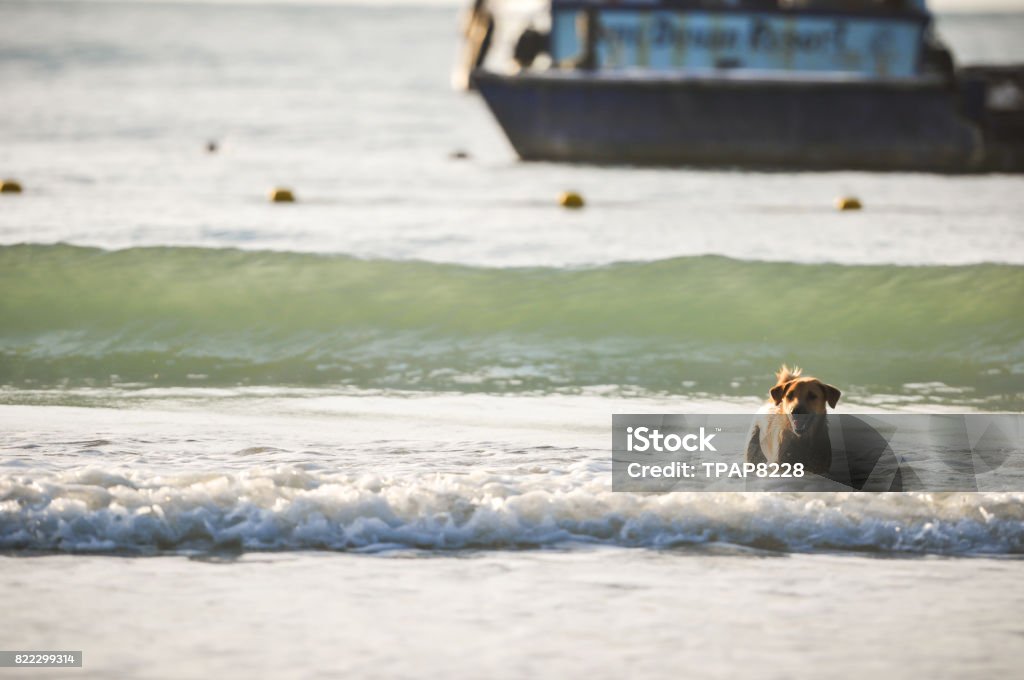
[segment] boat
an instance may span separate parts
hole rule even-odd
[[[933,17],[923,0],[549,0],[538,15],[503,27],[501,15],[487,0],[476,0],[464,25],[466,45],[454,81],[479,92],[520,158],[525,160],[616,164],[724,166],[790,169],[845,169],[942,172],[1020,172],[1024,165],[1024,66],[957,68],[952,54],[935,35]],[[511,48],[499,49],[503,33]]]

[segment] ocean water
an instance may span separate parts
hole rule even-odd
[[[0,1],[0,176],[17,177],[26,192],[0,196],[0,597],[0,647],[84,650],[87,677],[511,677],[620,676],[791,677],[807,674],[972,677],[1020,672],[1024,494],[628,494],[611,492],[611,413],[750,413],[762,403],[780,362],[796,363],[843,389],[840,412],[1020,412],[1024,406],[1024,195],[1019,177],[622,168],[519,163],[479,99],[448,89],[458,14],[453,7]],[[964,62],[1024,60],[1023,16],[941,16],[938,27]],[[581,212],[558,209],[556,196],[568,188],[586,196]],[[291,186],[300,200],[291,206],[267,203],[271,186]],[[840,214],[831,207],[837,195],[857,195],[866,210]]]

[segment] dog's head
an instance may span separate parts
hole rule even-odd
[[[808,416],[825,415],[828,406],[834,409],[841,395],[840,390],[813,377],[801,377],[799,368],[792,371],[784,368],[779,374],[779,382],[770,391],[771,400],[780,408],[780,412],[791,417],[795,431],[799,434],[813,423],[823,419],[798,416]]]

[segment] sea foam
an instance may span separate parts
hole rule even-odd
[[[528,549],[577,544],[593,544],[655,549],[717,543],[784,552],[852,551],[876,553],[962,555],[1018,555],[1024,553],[1024,494],[639,494],[610,492],[604,463],[575,462],[563,472],[504,475],[482,472],[398,476],[313,472],[290,466],[263,467],[232,474],[208,473],[161,475],[125,470],[87,469],[75,472],[10,475],[0,480],[0,549],[26,551],[141,553],[228,550],[308,550],[375,551],[397,548],[436,550],[483,549]]]

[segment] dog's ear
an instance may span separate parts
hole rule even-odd
[[[819,383],[821,386],[824,392],[826,400],[829,406],[834,409],[841,396],[841,391],[835,387],[831,385],[823,383]]]
[[[785,394],[787,387],[791,381],[779,384],[778,384],[771,389],[769,393],[771,398],[776,405],[780,404]]]

